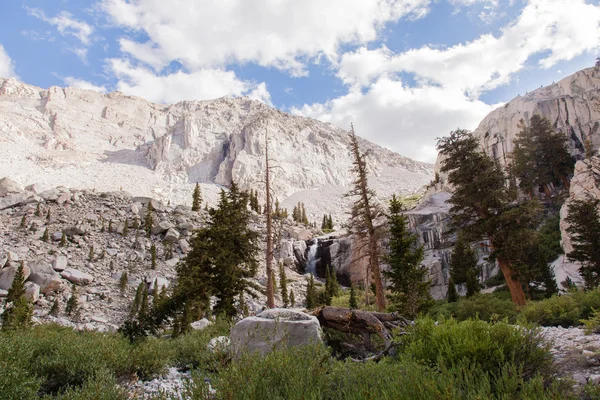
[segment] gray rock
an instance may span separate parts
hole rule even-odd
[[[77,285],[85,285],[90,284],[94,280],[93,276],[87,273],[71,268],[67,268],[60,274],[63,278]]]
[[[24,286],[25,286],[25,296],[30,302],[35,303],[38,301],[40,294],[40,286],[33,282],[26,282]]]
[[[68,265],[68,260],[66,256],[60,255],[55,258],[52,264],[53,269],[60,272],[66,269]]]
[[[172,228],[173,228],[173,224],[165,220],[156,221],[152,229],[152,234],[157,235],[157,234],[161,234],[167,231]]]
[[[587,379],[584,375],[580,374],[574,374],[573,376],[573,380],[574,380],[581,385],[586,385],[587,383]]]
[[[5,178],[0,179],[0,197],[2,197],[12,193],[19,193],[23,191],[23,189],[21,185],[7,177],[3,177]]]
[[[29,264],[31,272],[28,280],[39,285],[40,292],[44,294],[57,291],[61,288],[62,282],[60,275],[58,275],[50,264],[44,261],[36,261]]]
[[[69,193],[63,193],[56,199],[57,204],[62,205],[67,202],[70,202],[71,198],[71,197]]]
[[[205,318],[202,319],[197,321],[192,322],[190,325],[192,329],[197,330],[202,330],[209,326],[213,324],[214,323]]]
[[[0,298],[4,298],[7,297],[8,293],[8,291],[6,290],[0,289]]]
[[[43,185],[38,183],[34,183],[25,187],[25,190],[29,191],[33,193],[38,194],[42,192],[47,189]]]
[[[87,234],[89,230],[89,225],[85,224],[79,224],[74,226],[70,226],[64,229],[64,233],[68,236],[80,235],[81,236]]]
[[[54,232],[52,235],[52,240],[55,241],[60,241],[62,238],[63,233],[61,232]]]
[[[182,252],[185,254],[189,253],[190,250],[191,252],[191,247],[189,243],[186,239],[180,239],[179,241],[179,245]]]
[[[588,381],[593,384],[595,385],[599,385],[600,383],[600,375],[598,374],[593,374],[589,376]]]
[[[217,336],[219,337],[212,338],[207,345],[207,349],[212,352],[227,352],[229,349],[231,345],[231,341],[229,337],[225,336]]]
[[[176,266],[179,261],[180,261],[178,257],[174,257],[170,259],[166,261],[165,260],[165,265],[172,268]]]
[[[12,265],[16,263],[11,263],[11,265],[3,268],[0,273],[0,289],[8,290],[11,286],[17,271],[17,265]],[[23,273],[25,280],[29,277],[30,273],[30,268],[25,264],[23,268]]]
[[[165,235],[164,240],[165,241],[173,243],[177,241],[179,238],[180,234],[176,229],[172,228],[170,228]]]
[[[276,348],[294,347],[322,343],[320,324],[316,317],[294,310],[277,308],[264,311],[256,316],[243,319],[234,326],[231,332],[232,349],[234,356],[238,357],[245,352],[256,353],[263,355]]]
[[[169,286],[169,281],[165,278],[159,276],[155,276],[150,278],[152,279],[148,281],[151,283],[149,284],[148,293],[152,295],[154,295],[155,291],[155,286],[158,286],[158,291],[162,290],[162,288],[168,288]]]
[[[38,194],[40,197],[46,201],[56,201],[60,195],[61,194],[59,190],[55,188],[53,188],[44,191]]]
[[[106,250],[106,254],[108,254],[110,256],[116,256],[118,252],[118,250],[113,248],[107,248]]]
[[[25,203],[32,195],[31,193],[27,192],[20,192],[22,193],[11,194],[4,197],[0,197],[0,210],[11,208],[18,205]]]

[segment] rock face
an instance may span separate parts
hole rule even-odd
[[[234,355],[239,357],[245,352],[263,355],[277,348],[294,347],[322,343],[320,324],[316,317],[295,310],[274,308],[263,312],[253,317],[246,318],[237,323],[232,329],[230,337]]]
[[[330,124],[288,114],[247,98],[224,98],[208,101],[186,101],[166,106],[116,92],[105,95],[75,88],[52,87],[46,90],[11,80],[0,79],[0,176],[9,176],[17,182],[31,182],[40,179],[42,184],[80,188],[94,187],[103,191],[118,190],[121,186],[135,194],[190,204],[194,182],[201,182],[204,197],[215,203],[219,185],[228,186],[233,179],[244,189],[256,188],[262,178],[265,148],[265,133],[270,139],[270,153],[279,167],[272,180],[272,189],[289,211],[299,201],[305,202],[308,215],[319,221],[328,206],[336,220],[341,219],[338,195],[347,192],[351,179],[347,132]],[[361,139],[363,150],[372,149],[369,168],[374,172],[370,182],[382,197],[387,197],[394,193],[408,194],[413,192],[432,179],[432,166],[411,160]]]

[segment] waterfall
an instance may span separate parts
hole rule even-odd
[[[306,264],[305,273],[310,273],[314,276],[316,277],[316,261],[317,263],[316,255],[318,247],[318,240],[319,239],[315,238],[313,243],[310,246],[308,250],[307,260]]]

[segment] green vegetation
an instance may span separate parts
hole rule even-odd
[[[192,211],[199,211],[201,206],[202,198],[201,191],[200,187],[198,183],[196,183],[193,193]]]
[[[453,284],[466,284],[466,296],[470,297],[480,291],[480,285],[478,279],[479,270],[477,265],[478,261],[477,257],[470,245],[465,239],[463,234],[460,231],[452,252],[450,264],[450,273]]]
[[[583,263],[579,271],[585,282],[587,288],[596,288],[600,283],[600,214],[598,210],[598,206],[600,200],[575,200],[568,204],[568,215],[566,220],[570,225],[567,230],[571,236],[574,250],[568,254],[568,258]]]

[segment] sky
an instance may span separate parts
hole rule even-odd
[[[353,123],[357,134],[403,155],[426,162],[435,161],[435,139],[457,128],[474,129],[488,112],[519,95],[561,79],[581,69],[592,66],[600,52],[600,0],[126,0],[2,0],[0,32],[0,77],[13,77],[38,87],[74,86],[106,93],[116,90],[167,105],[183,100],[204,100],[227,96],[249,96],[281,110],[331,123],[346,129]]]

